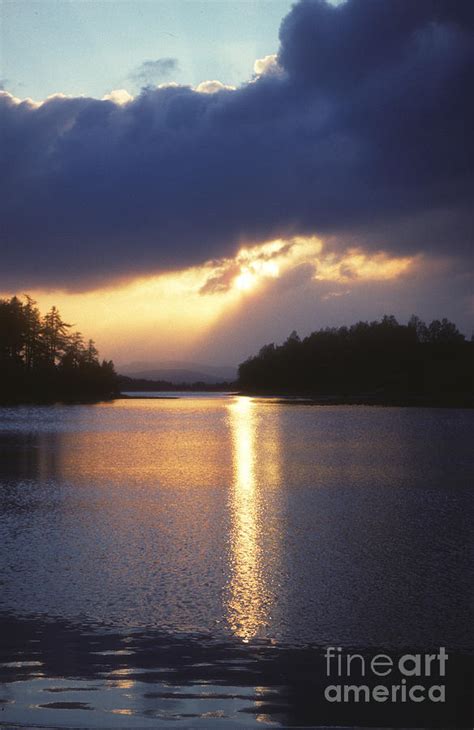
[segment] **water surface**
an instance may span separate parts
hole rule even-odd
[[[303,661],[308,678],[312,672],[307,652],[328,646],[393,649],[445,646],[461,654],[472,647],[470,605],[472,578],[472,440],[473,412],[465,410],[293,405],[244,397],[188,394],[177,399],[132,399],[97,405],[19,407],[0,409],[0,540],[2,545],[0,610],[14,640],[4,650],[4,721],[79,726],[111,725],[166,721],[221,726],[288,721],[288,701],[275,677],[282,676],[281,651],[288,665]],[[166,673],[166,681],[153,676],[154,690],[143,688],[147,651],[154,670]],[[47,636],[63,663],[52,660]],[[269,702],[268,692],[279,692],[280,702]],[[66,637],[71,637],[71,651],[60,650]],[[94,641],[99,648],[102,665],[97,666]],[[78,652],[82,656],[77,668],[70,656]],[[185,672],[172,684],[169,674]]]

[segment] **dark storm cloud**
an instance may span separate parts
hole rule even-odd
[[[202,95],[185,86],[145,90],[126,106],[87,98],[53,98],[37,108],[2,95],[2,284],[64,284],[71,287],[94,286],[117,277],[182,267],[234,254],[242,241],[309,233],[329,237],[334,245],[353,244],[396,252],[449,252],[467,257],[473,234],[474,102],[474,3],[467,0],[351,0],[334,8],[322,1],[306,0],[296,5],[281,25],[279,58],[284,74],[264,76],[234,91]]]
[[[154,60],[148,60],[144,62],[130,74],[130,79],[135,83],[141,86],[145,86],[154,85],[162,81],[178,70],[178,62],[176,58],[164,57]]]

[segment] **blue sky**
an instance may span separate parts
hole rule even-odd
[[[0,77],[6,89],[18,96],[40,99],[57,92],[73,95],[85,94],[99,98],[113,89],[123,88],[136,92],[138,84],[133,78],[134,71],[145,61],[169,58],[177,59],[177,67],[164,80],[195,85],[204,80],[217,79],[227,84],[239,85],[251,76],[255,59],[277,52],[279,24],[293,4],[288,0],[222,0],[201,2],[197,0],[69,1],[41,0],[37,2],[4,0],[1,4],[1,58]]]

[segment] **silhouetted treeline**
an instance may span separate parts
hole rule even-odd
[[[15,296],[10,299],[0,299],[0,403],[47,402],[57,400],[68,401],[108,399],[118,393],[117,377],[112,361],[99,361],[98,352],[92,340],[85,342],[80,332],[71,332],[71,325],[63,321],[57,308],[53,306],[46,314],[41,315],[36,302],[26,294],[23,300]]]
[[[195,392],[199,391],[206,392],[217,392],[228,391],[236,387],[235,383],[225,382],[212,383],[212,384],[199,381],[192,383],[173,383],[169,381],[157,380],[151,380],[140,378],[132,378],[127,376],[119,375],[118,378],[119,387],[122,392],[135,392],[186,391]]]
[[[295,331],[280,347],[270,344],[263,346],[258,355],[250,358],[239,366],[239,385],[244,391],[260,393],[307,394],[327,401],[412,404],[473,405],[474,342],[467,341],[454,324],[445,319],[435,320],[427,325],[414,315],[406,325],[399,324],[394,316],[384,316],[382,321],[360,322],[350,327],[328,328],[317,331],[301,340]]]

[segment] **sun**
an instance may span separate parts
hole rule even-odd
[[[255,286],[257,282],[257,278],[255,274],[247,270],[243,270],[234,280],[234,284],[235,288],[241,291],[247,291],[251,289]]]
[[[243,249],[240,255],[246,259],[246,264],[240,266],[240,272],[233,280],[233,285],[236,290],[244,292],[254,289],[260,282],[266,279],[279,277],[279,267],[275,262],[262,260],[258,258],[251,260],[251,255],[247,250]]]

